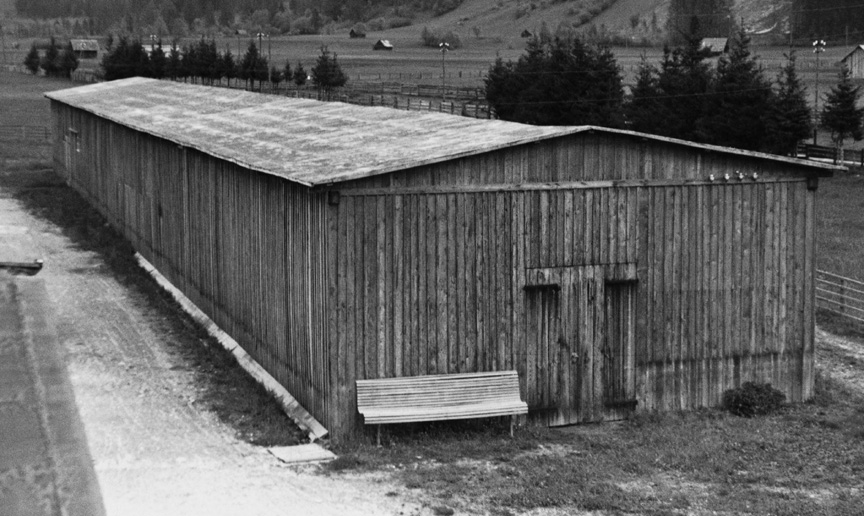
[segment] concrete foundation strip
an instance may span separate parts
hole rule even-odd
[[[204,327],[223,347],[234,355],[241,367],[273,394],[286,414],[302,429],[307,432],[311,442],[324,437],[328,434],[327,429],[319,422],[273,377],[244,350],[237,342],[221,329],[203,312],[172,284],[151,264],[142,256],[136,252],[135,257],[141,267],[156,280],[161,287],[170,293],[181,306],[193,319]]]

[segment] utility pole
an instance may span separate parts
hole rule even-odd
[[[817,137],[819,121],[819,112],[818,108],[819,104],[819,84],[820,54],[825,51],[826,42],[822,39],[813,41],[812,45],[813,47],[813,51],[816,55],[816,72],[815,95],[815,109],[814,107],[815,120],[813,132],[813,144],[817,145]]]
[[[445,56],[446,52],[449,50],[450,46],[447,42],[441,42],[439,45],[442,55],[442,108],[446,98],[446,79]]]
[[[4,66],[6,63],[7,65],[7,55],[4,30],[2,24],[0,24],[0,43],[2,43],[3,59]]]
[[[270,75],[270,38],[268,34],[262,32],[258,32],[257,35],[259,42],[258,48],[259,52],[259,56],[263,53],[262,38],[266,37],[268,40],[268,59],[267,68],[268,78],[268,82],[271,82],[272,77]]]

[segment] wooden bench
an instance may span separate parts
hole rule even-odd
[[[356,380],[358,412],[363,415],[365,424],[378,424],[377,440],[380,447],[381,424],[507,416],[511,416],[511,437],[513,433],[514,416],[528,413],[527,404],[520,399],[518,375],[516,371],[490,372],[436,375],[362,380]]]

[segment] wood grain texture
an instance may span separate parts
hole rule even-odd
[[[771,382],[795,402],[813,395],[814,191],[806,189],[806,165],[653,140],[635,140],[631,134],[578,131],[526,145],[516,145],[314,190],[153,136],[55,102],[55,165],[155,267],[238,342],[338,438],[357,432],[356,380],[515,369],[533,420],[549,425],[622,418],[631,410],[684,409],[719,404],[724,390],[748,380]],[[327,201],[338,190],[337,202]]]

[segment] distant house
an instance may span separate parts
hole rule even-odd
[[[391,51],[394,49],[392,44],[387,40],[378,40],[373,47],[373,50],[382,50]]]
[[[70,42],[72,46],[73,53],[80,59],[95,59],[98,57],[99,45],[97,40],[91,39],[72,39]]]
[[[706,50],[712,56],[716,56],[728,52],[728,38],[703,38],[700,44],[700,50]]]
[[[521,34],[521,37],[524,38],[529,38],[533,36],[533,35],[529,30],[525,29]]]
[[[852,78],[858,78],[856,79],[864,78],[864,45],[858,45],[842,59],[842,63],[849,69]]]
[[[366,33],[361,30],[355,29],[357,28],[352,28],[349,33],[350,38],[364,38],[366,37]]]
[[[243,29],[239,29],[235,31],[235,35],[238,36],[248,36],[248,31]]]

